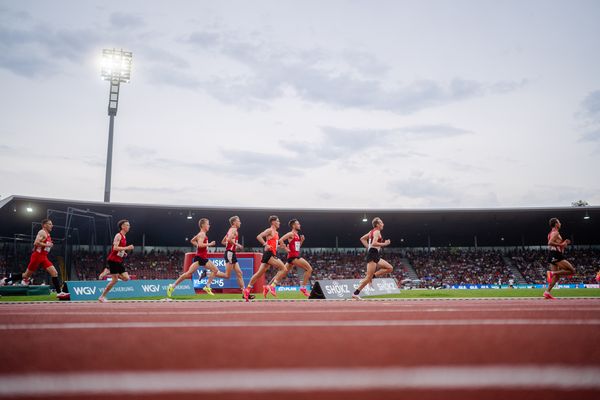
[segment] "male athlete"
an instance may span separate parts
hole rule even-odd
[[[392,272],[393,268],[388,262],[381,258],[380,252],[381,248],[386,247],[390,244],[390,239],[384,241],[381,234],[381,229],[383,231],[384,223],[378,216],[372,220],[373,229],[359,239],[365,248],[367,248],[367,253],[366,257],[367,265],[367,271],[366,276],[361,282],[359,286],[352,295],[352,298],[358,300],[363,300],[360,296],[361,291],[367,284],[371,283],[374,277],[378,277]],[[376,271],[376,270],[379,265],[380,269]]]
[[[118,222],[119,232],[115,235],[111,249],[107,259],[107,264],[111,277],[111,281],[108,283],[98,301],[102,303],[109,302],[106,298],[107,295],[113,287],[117,284],[119,279],[123,281],[128,281],[130,278],[124,267],[124,259],[127,255],[127,251],[132,251],[135,247],[132,245],[127,245],[126,236],[130,229],[130,225],[129,221],[124,219]]]
[[[10,284],[19,281],[27,287],[30,283],[30,278],[40,266],[48,272],[51,277],[52,283],[56,291],[57,298],[61,299],[68,298],[70,294],[62,292],[58,276],[58,272],[51,262],[48,258],[48,254],[53,246],[53,243],[50,234],[53,228],[53,222],[49,219],[43,219],[41,222],[42,229],[40,229],[35,239],[33,249],[27,269],[25,273],[11,274],[11,276],[0,281],[0,285]]]
[[[235,270],[238,284],[242,292],[242,297],[245,298],[243,292],[245,287],[244,284],[242,271],[238,262],[236,252],[244,247],[238,243],[238,237],[239,239],[238,230],[241,225],[241,219],[237,216],[233,216],[229,218],[230,227],[222,242],[226,249],[224,256],[226,264],[226,270],[224,274],[226,279],[230,278],[232,269]],[[248,299],[254,299],[254,295],[249,294]]]
[[[551,270],[547,271],[547,278],[548,286],[543,295],[545,299],[556,299],[549,293],[558,281],[561,276],[566,276],[575,274],[575,269],[571,263],[564,258],[564,248],[571,243],[569,239],[563,240],[559,232],[561,224],[558,218],[551,218],[549,222],[551,229],[550,233],[548,235],[548,263],[550,264]]]
[[[282,261],[276,257],[277,249],[279,242],[279,235],[277,230],[280,226],[280,221],[278,217],[273,215],[269,217],[270,227],[266,229],[257,236],[257,240],[264,246],[264,251],[260,266],[256,273],[251,278],[246,288],[243,292],[244,298],[248,301],[252,287],[259,278],[264,275],[269,266],[273,266],[279,269],[279,272],[285,271],[285,266]],[[263,288],[263,296],[266,298],[269,292],[276,297],[276,291],[274,286],[266,285]]]
[[[207,282],[203,290],[210,295],[214,295],[210,286],[214,277],[225,277],[225,274],[218,270],[218,269],[208,258],[208,247],[212,247],[216,245],[215,241],[209,242],[207,234],[210,228],[209,220],[205,218],[201,218],[198,223],[200,230],[198,234],[192,238],[190,242],[197,247],[196,255],[193,259],[193,262],[187,272],[183,273],[179,277],[174,283],[169,285],[167,289],[167,297],[171,298],[174,290],[181,282],[192,277],[194,272],[200,267],[203,267],[211,271],[212,273],[208,278]]]
[[[300,249],[305,239],[300,230],[301,229],[301,225],[298,219],[291,219],[288,224],[292,230],[279,239],[279,245],[287,250],[288,254],[285,266],[285,270],[281,271],[275,276],[273,278],[269,286],[274,287],[286,277],[287,275],[295,266],[304,270],[302,284],[300,288],[301,293],[307,297],[309,296],[307,285],[313,270],[309,262],[300,256]],[[284,242],[287,241],[287,246]]]

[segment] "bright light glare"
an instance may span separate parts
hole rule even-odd
[[[132,53],[121,50],[111,49],[104,49],[103,52],[101,68],[101,75],[104,80],[124,82],[129,82],[131,74],[132,57]]]
[[[28,207],[27,206],[26,211],[30,213],[33,212],[33,208],[32,207]]]

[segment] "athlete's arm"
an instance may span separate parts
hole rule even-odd
[[[236,245],[235,240],[235,236],[236,232],[234,230],[230,230],[226,236],[226,244],[230,244],[234,246]]]
[[[570,241],[568,240],[562,240],[559,233],[555,232],[556,233],[552,233],[548,242],[549,247],[550,246],[563,247],[570,243]]]
[[[376,230],[373,235],[373,240],[371,245],[374,247],[379,247],[379,248],[388,246],[390,244],[390,240],[389,239],[384,241],[385,242],[379,242],[379,240],[381,237],[381,233],[377,230]]]
[[[34,246],[44,247],[48,247],[52,246],[52,242],[47,243],[43,242],[47,239],[47,234],[43,229],[38,232],[38,233],[34,242]]]
[[[268,228],[265,230],[256,237],[259,242],[262,246],[266,246],[267,245],[266,241],[270,238],[271,234],[271,228]]]
[[[290,251],[289,244],[290,239],[293,237],[293,231],[291,231],[282,236],[279,240],[278,243],[279,248],[285,249],[288,253]],[[289,241],[288,242],[288,244],[285,243],[285,240]]]
[[[291,239],[292,235],[293,237],[293,232],[288,232],[279,239],[279,246],[285,248],[285,241]]]
[[[191,244],[195,246],[199,245],[198,244],[198,238],[199,234],[197,234],[197,235],[193,237],[190,241]]]
[[[361,242],[365,248],[368,248],[368,238],[370,233],[366,233],[368,234],[363,235],[360,239]]]
[[[116,251],[122,251],[131,250],[133,249],[133,245],[129,245],[124,247],[120,246],[119,246],[121,238],[121,234],[119,233],[117,233],[113,241],[113,250]]]
[[[210,242],[208,243],[204,243],[205,234],[204,232],[200,232],[196,237],[196,246],[199,248],[203,248],[210,247],[215,245],[215,241]]]

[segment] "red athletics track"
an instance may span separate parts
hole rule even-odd
[[[507,397],[535,399],[600,399],[600,300],[503,300],[421,300],[342,302],[310,301],[252,302],[112,302],[108,304],[88,303],[0,304],[0,398],[163,399],[167,396],[180,399],[265,399],[376,399],[417,398],[424,399],[503,399]]]

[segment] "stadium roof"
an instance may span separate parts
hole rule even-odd
[[[309,209],[158,205],[96,202],[15,196],[11,196],[0,201],[0,236],[11,239],[16,234],[32,234],[32,223],[38,222],[49,214],[57,227],[66,225],[66,212],[69,207],[79,210],[78,214],[94,213],[110,216],[113,224],[112,232],[116,232],[116,221],[125,218],[130,220],[132,228],[127,240],[141,245],[143,235],[146,246],[187,246],[186,238],[192,237],[197,231],[198,218],[205,217],[211,220],[210,237],[218,242],[228,229],[228,218],[233,215],[239,215],[242,221],[241,236],[248,247],[258,246],[255,236],[268,226],[267,217],[273,214],[278,215],[282,223],[280,233],[287,230],[287,221],[292,218],[299,218],[307,239],[305,247],[335,247],[337,242],[338,247],[360,247],[359,237],[370,229],[372,217],[379,216],[385,221],[384,237],[392,239],[392,247],[418,247],[473,246],[476,238],[478,246],[502,246],[545,245],[549,218],[558,217],[563,224],[562,233],[578,245],[600,245],[600,207],[556,207],[453,209]],[[86,245],[90,233],[90,219],[74,215],[70,226],[78,228],[78,241]],[[97,243],[104,240],[107,218],[100,216],[94,219]],[[368,222],[361,221],[366,214]],[[187,218],[191,212],[192,219]]]

